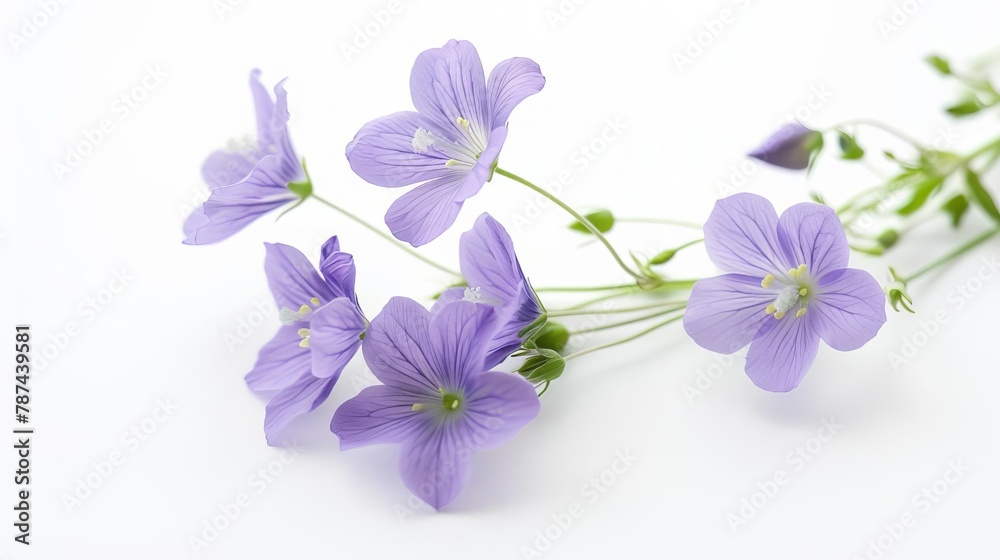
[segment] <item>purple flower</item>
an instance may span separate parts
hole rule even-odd
[[[492,336],[498,326],[498,315],[491,306],[459,301],[445,306],[434,316],[413,300],[395,297],[372,322],[363,344],[364,356],[374,375],[384,384],[366,388],[336,410],[330,429],[339,436],[341,449],[376,444],[400,444],[400,470],[404,483],[414,494],[435,508],[443,507],[458,495],[468,478],[473,452],[494,448],[506,442],[537,415],[540,405],[534,387],[522,377],[506,373],[489,371],[485,361]]]
[[[280,310],[279,317],[283,325],[275,337],[260,350],[256,364],[246,377],[247,384],[255,392],[277,392],[266,407],[265,434],[269,444],[274,444],[281,430],[297,416],[312,411],[325,401],[344,368],[361,346],[361,337],[368,324],[358,305],[355,290],[356,271],[352,254],[340,251],[339,240],[334,236],[322,246],[319,274],[299,250],[284,244],[266,244],[265,270],[269,285]]]
[[[483,213],[477,220],[473,228],[460,237],[460,268],[469,288],[454,288],[445,291],[435,304],[432,313],[436,313],[450,303],[460,299],[496,306],[500,327],[490,344],[486,361],[489,368],[500,363],[521,346],[523,339],[519,334],[524,328],[538,319],[544,311],[521,268],[510,237],[502,225],[488,214]]]
[[[821,339],[838,351],[856,350],[872,339],[885,321],[885,296],[877,281],[868,272],[847,268],[849,249],[843,228],[832,208],[810,202],[789,207],[779,218],[769,201],[754,194],[738,194],[718,201],[704,228],[706,249],[713,262],[728,274],[699,281],[694,285],[683,322],[686,331],[699,345],[711,351],[729,354],[749,344],[745,371],[756,385],[768,391],[784,392],[796,388],[814,360]]]
[[[751,157],[775,166],[795,170],[806,169],[809,165],[812,154],[822,146],[822,133],[811,130],[796,122],[784,125],[770,137],[760,146],[748,154]]]
[[[281,81],[273,88],[277,99],[273,100],[259,79],[260,69],[251,71],[250,82],[256,109],[258,136],[255,144],[237,152],[215,151],[208,157],[202,169],[204,179],[212,190],[209,197],[201,208],[197,208],[184,223],[185,244],[200,245],[219,242],[237,233],[263,214],[308,195],[310,187],[304,170],[292,147],[287,127],[289,116],[287,109],[287,95]],[[294,183],[295,192],[288,187]]]
[[[496,65],[487,82],[479,55],[471,42],[451,40],[443,47],[425,51],[419,55],[412,69],[410,80],[411,98],[418,112],[399,112],[370,122],[363,126],[346,148],[346,155],[353,170],[366,181],[382,187],[396,187],[424,183],[396,200],[385,215],[386,224],[397,238],[418,247],[436,238],[454,222],[464,201],[477,193],[490,178],[507,133],[506,122],[513,108],[526,98],[540,91],[546,82],[536,62],[525,58],[513,58]]]

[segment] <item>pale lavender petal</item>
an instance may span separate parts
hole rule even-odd
[[[414,246],[421,246],[437,238],[454,223],[466,197],[460,195],[462,184],[468,178],[460,174],[454,173],[447,176],[430,181],[409,191],[392,203],[385,216],[385,222],[395,237]]]
[[[789,266],[807,265],[810,276],[818,278],[833,270],[845,268],[848,263],[850,250],[844,229],[834,210],[830,207],[814,203],[802,203],[789,207],[781,216],[778,223],[778,237]]]
[[[762,288],[759,278],[735,274],[729,274],[700,280],[693,287],[683,321],[685,331],[698,345],[711,351],[726,354],[733,353],[751,342],[766,320],[776,321],[765,312],[766,307],[775,299],[775,293]]]
[[[258,142],[262,145],[266,145],[273,144],[272,124],[275,116],[274,105],[275,105],[267,88],[262,82],[260,78],[261,74],[261,70],[257,69],[252,69],[250,76],[250,86],[254,102],[257,125]]]
[[[266,408],[264,429],[266,438],[269,445],[277,445],[281,431],[298,416],[313,411],[327,399],[336,381],[336,378],[318,378],[309,373],[303,375],[290,386],[282,390],[271,399]]]
[[[371,322],[362,345],[365,360],[375,376],[385,384],[408,392],[439,397],[439,388],[443,386],[437,374],[425,354],[429,346],[430,312],[411,299],[403,297],[393,297]]]
[[[322,257],[319,269],[335,297],[346,297],[357,304],[355,288],[356,280],[356,268],[353,256],[349,253],[336,251]]]
[[[810,315],[799,318],[790,315],[780,320],[772,318],[765,322],[757,337],[751,344],[746,359],[746,372],[755,385],[768,391],[777,392],[786,392],[795,388],[804,376],[815,359],[818,350],[820,338],[813,327]]]
[[[796,122],[784,125],[760,146],[748,154],[751,157],[779,167],[795,170],[807,169],[809,163],[813,144],[817,142],[817,137],[820,133],[809,129]]]
[[[321,259],[324,260],[335,253],[340,252],[341,248],[338,236],[334,235],[327,240],[321,247]]]
[[[885,295],[876,279],[865,271],[854,269],[843,269],[830,272],[819,280],[820,287],[808,309],[808,315],[814,315],[813,324],[820,337],[832,348],[842,351],[849,351],[858,349],[874,337],[886,320]]]
[[[436,133],[437,128],[429,119],[415,112],[399,112],[370,122],[363,126],[346,148],[346,155],[353,171],[363,179],[375,185],[386,187],[399,187],[441,177],[453,171],[445,166],[450,158],[436,150],[427,150],[418,154],[413,145],[414,136],[419,128]]]
[[[437,429],[420,432],[418,437],[403,443],[400,453],[400,470],[404,483],[413,494],[437,510],[453,500],[461,491],[469,478],[472,453],[461,434],[456,433],[455,424],[443,423]]]
[[[257,128],[257,139],[258,149],[261,155],[278,155],[283,163],[277,171],[283,185],[304,178],[304,172],[292,146],[287,127],[289,116],[287,105],[287,93],[284,87],[284,79],[274,86],[275,99],[273,99],[260,79],[260,70],[255,69],[251,72],[250,85],[254,100]]]
[[[299,347],[302,338],[297,334],[297,328],[283,326],[273,338],[260,349],[255,365],[245,378],[247,384],[250,389],[256,392],[274,391],[286,388],[305,374],[309,373],[311,368],[310,354],[309,349]]]
[[[761,196],[741,192],[718,201],[704,227],[706,249],[712,262],[723,271],[748,275],[762,278],[768,274],[778,274],[788,270],[789,266],[782,262],[782,254],[777,235],[778,217],[771,203]]]
[[[532,59],[516,57],[502,62],[492,70],[487,83],[487,93],[489,97],[489,104],[493,127],[505,125],[513,108],[526,98],[541,91],[545,83],[545,79],[542,75],[539,66]]]
[[[443,388],[448,391],[461,392],[469,378],[484,371],[486,350],[498,328],[498,318],[493,307],[466,301],[458,301],[445,306],[430,322],[428,330],[428,349],[426,355]]]
[[[430,310],[432,317],[438,315],[445,306],[456,301],[464,300],[466,288],[449,288],[442,292],[435,301]]]
[[[340,449],[345,450],[367,445],[388,444],[396,444],[419,438],[419,430],[426,429],[430,419],[428,415],[415,413],[411,407],[427,397],[384,385],[379,385],[365,388],[356,396],[346,401],[337,409],[331,422],[330,430],[340,438]]]
[[[214,188],[236,184],[246,179],[259,161],[262,155],[254,150],[250,150],[240,153],[232,153],[221,150],[217,150],[209,155],[202,167],[202,174],[203,178],[210,188]]]
[[[450,40],[444,47],[425,51],[418,56],[411,71],[410,84],[412,101],[417,110],[434,122],[437,129],[462,136],[465,144],[483,147],[493,126],[488,112],[485,73],[478,53],[473,45],[467,41]],[[468,130],[456,123],[460,119],[469,120]]]
[[[491,296],[505,302],[516,298],[519,284],[526,279],[516,257],[512,240],[502,225],[489,215],[484,213],[476,221],[472,229],[462,234],[460,242],[460,269],[469,286],[481,288]]]
[[[468,380],[465,410],[467,415],[463,420],[466,439],[474,450],[485,450],[494,448],[505,443],[537,416],[540,408],[540,402],[533,385],[520,376],[501,372],[487,372],[473,376]]]
[[[300,250],[287,245],[266,243],[265,272],[269,285],[279,308],[287,308],[293,311],[298,311],[302,305],[308,305],[314,309],[315,305],[311,303],[311,298],[318,298],[322,304],[331,300],[335,297],[327,284]]]
[[[318,377],[337,379],[344,368],[362,345],[360,335],[366,330],[367,322],[351,298],[339,297],[314,312],[309,325],[310,349],[312,360],[312,374]]]

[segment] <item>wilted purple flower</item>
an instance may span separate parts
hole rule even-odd
[[[347,147],[346,154],[353,170],[366,181],[382,187],[398,187],[425,182],[395,201],[386,214],[386,223],[397,238],[418,247],[435,239],[453,223],[464,201],[477,193],[490,178],[507,133],[506,122],[513,108],[527,97],[540,91],[546,83],[536,62],[525,58],[508,59],[495,67],[487,82],[478,52],[470,42],[451,40],[443,47],[425,51],[419,55],[412,69],[410,80],[411,97],[417,112],[398,112],[370,122],[362,127]]]
[[[493,448],[506,442],[537,415],[540,405],[534,387],[524,379],[512,374],[488,371],[485,359],[491,339],[498,326],[498,317],[493,307],[461,301],[448,304],[434,316],[413,300],[395,297],[371,323],[363,344],[364,356],[374,375],[384,384],[366,388],[339,407],[331,423],[331,430],[339,436],[342,450],[373,444],[400,444],[400,470],[404,483],[418,497],[437,509],[452,501],[462,489],[468,477],[473,452]]]
[[[807,128],[796,122],[784,125],[770,137],[760,146],[748,154],[751,157],[775,166],[795,170],[801,170],[808,168],[813,151],[821,147],[822,137],[821,133]]]
[[[308,189],[306,174],[292,147],[287,127],[289,116],[287,108],[287,95],[281,81],[273,88],[277,99],[273,100],[260,80],[260,69],[251,71],[250,84],[255,104],[258,134],[256,144],[238,152],[216,151],[208,157],[202,169],[203,178],[212,190],[209,197],[201,208],[196,208],[184,223],[185,244],[198,245],[215,243],[233,235],[264,214],[303,197],[289,188],[289,184],[298,183],[299,190]]]
[[[683,320],[686,331],[698,345],[715,352],[730,354],[750,343],[745,370],[755,384],[768,391],[784,392],[796,388],[817,354],[820,338],[835,350],[846,351],[858,349],[875,335],[885,321],[885,296],[877,281],[867,272],[848,268],[849,247],[840,220],[831,208],[813,203],[801,203],[788,208],[779,219],[772,205],[765,198],[751,194],[737,194],[718,201],[704,228],[706,249],[713,262],[728,274],[696,282]]]
[[[342,251],[335,235],[322,246],[319,274],[299,250],[284,244],[266,244],[265,270],[269,285],[280,310],[279,317],[283,325],[275,337],[260,350],[256,364],[246,377],[247,384],[255,392],[277,392],[266,407],[265,434],[269,444],[274,444],[281,430],[297,416],[312,411],[325,401],[344,368],[361,346],[361,337],[368,324],[358,305],[355,290],[356,271],[352,255]]]
[[[486,363],[489,368],[500,363],[521,346],[523,339],[519,334],[524,328],[538,319],[544,312],[520,266],[510,236],[500,223],[484,212],[477,220],[473,228],[460,237],[460,269],[469,287],[446,290],[440,297],[431,311],[435,313],[451,302],[462,299],[495,306],[501,326],[490,343]]]

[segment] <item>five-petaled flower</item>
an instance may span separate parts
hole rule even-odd
[[[885,321],[885,296],[877,281],[869,273],[848,267],[849,247],[841,223],[832,208],[812,203],[801,203],[788,208],[779,219],[772,205],[764,198],[753,194],[738,194],[718,201],[704,228],[706,249],[711,260],[728,274],[698,281],[694,286],[683,322],[686,331],[698,345],[715,352],[732,353],[750,343],[745,370],[755,384],[769,391],[783,392],[796,388],[814,360],[821,339],[838,351],[856,350],[873,338]]]
[[[417,246],[431,242],[453,224],[465,200],[476,194],[490,178],[507,134],[506,122],[514,106],[543,88],[545,81],[537,64],[527,58],[511,58],[497,65],[486,80],[481,60],[474,46],[469,42],[451,40],[444,47],[427,50],[419,55],[412,69],[410,80],[411,97],[417,112],[398,112],[365,124],[346,148],[346,155],[353,170],[366,181],[382,187],[399,187],[424,182],[393,202],[385,217],[386,223],[397,238]]]
[[[307,175],[293,149],[287,128],[289,117],[286,92],[281,81],[273,88],[277,99],[273,100],[259,79],[260,70],[251,71],[250,83],[255,105],[258,134],[256,144],[238,152],[216,151],[208,157],[202,168],[203,177],[212,190],[207,200],[188,217],[184,224],[185,244],[196,245],[216,243],[234,235],[263,214],[308,195],[311,189]]]
[[[368,323],[358,305],[355,289],[356,270],[352,254],[341,251],[338,239],[335,235],[322,246],[319,274],[299,250],[284,244],[266,244],[265,270],[270,288],[280,309],[279,318],[283,324],[276,336],[261,349],[255,366],[246,376],[247,385],[255,392],[277,392],[266,406],[265,434],[269,444],[275,444],[281,430],[297,416],[312,411],[325,401],[344,368],[360,347]]]
[[[540,405],[534,387],[523,378],[512,374],[489,371],[485,356],[501,320],[494,307],[463,301],[449,303],[433,315],[413,300],[397,297],[392,299],[370,325],[363,344],[364,358],[375,376],[384,384],[366,388],[338,408],[331,423],[331,430],[339,436],[341,449],[376,444],[400,444],[400,470],[404,483],[418,497],[435,508],[443,507],[457,496],[468,478],[473,453],[504,444],[537,415]]]

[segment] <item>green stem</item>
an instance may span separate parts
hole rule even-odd
[[[569,308],[571,309],[549,311],[545,314],[550,318],[557,317],[570,317],[588,315],[596,313],[613,314],[634,312],[660,308],[668,306],[683,308],[688,303],[685,301],[665,301],[642,306],[636,306],[618,309],[579,309]]]
[[[401,250],[407,253],[411,256],[447,274],[458,277],[463,277],[460,272],[439,264],[400,242],[390,235],[343,208],[313,193],[309,195],[314,199],[347,217],[388,241]]]
[[[622,285],[612,285],[588,287],[545,287],[535,288],[535,292],[586,292],[607,291],[629,289],[637,286],[634,284],[624,284]]]
[[[922,145],[919,141],[905,133],[889,125],[873,119],[853,119],[828,128],[827,130],[834,130],[853,125],[862,126],[866,126],[881,130],[909,144],[920,152],[925,151]]]
[[[969,251],[1000,233],[1000,227],[983,233],[934,261],[908,276],[902,279],[902,283],[908,283],[918,278],[940,266],[949,262]]]
[[[615,328],[644,321],[662,316],[685,308],[686,304],[669,308],[661,310],[654,313],[626,320],[593,327],[570,332],[571,335],[579,334],[583,334]]]
[[[703,229],[702,225],[696,223],[677,220],[652,218],[616,218],[615,221],[619,223],[655,224],[670,225],[692,229],[700,231]]]
[[[964,159],[964,163],[967,163],[980,156],[988,152],[996,150],[1000,152],[1000,137],[981,146],[968,155]]]
[[[588,229],[608,250],[619,266],[632,277],[638,280],[644,280],[645,277],[628,266],[604,235],[587,219],[558,198],[544,189],[517,175],[501,168],[497,167],[494,173],[504,176],[525,186],[550,200],[567,212]]]
[[[596,351],[620,345],[632,341],[683,318],[683,314],[666,320],[626,338],[585,349],[569,355],[564,358],[568,361]]]

